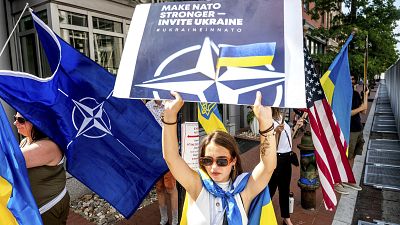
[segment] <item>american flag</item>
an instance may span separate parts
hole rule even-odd
[[[306,48],[304,48],[305,65],[306,87],[306,98],[313,143],[316,149],[316,158],[321,185],[322,187],[323,197],[326,209],[331,210],[335,208],[337,201],[334,189],[334,184],[337,183],[346,182],[355,183],[355,179],[348,161],[346,154],[347,145],[346,141],[333,112],[326,98],[320,83],[320,76],[316,73],[314,64]]]

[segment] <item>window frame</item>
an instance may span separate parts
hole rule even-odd
[[[22,31],[20,30],[20,26],[18,24],[17,28],[16,43],[16,52],[17,58],[20,60],[17,60],[17,66],[18,70],[23,71],[25,71],[24,64],[22,44],[21,42],[23,37],[34,34],[35,46],[35,51],[36,51],[34,64],[35,63],[38,69],[37,70],[37,74],[31,74],[40,78],[44,78],[44,65],[42,64],[42,60],[47,60],[46,56],[42,55],[41,47],[39,39],[37,34],[34,28],[27,30]],[[51,5],[47,4],[46,5],[38,6],[39,7],[34,7],[34,12],[40,13],[38,12],[46,11],[46,13],[48,24],[46,25],[50,26],[51,24],[50,20],[51,16],[50,6]],[[22,16],[21,18],[30,17],[31,15],[28,9]],[[17,21],[20,15],[21,14],[17,14],[13,16],[15,21]]]

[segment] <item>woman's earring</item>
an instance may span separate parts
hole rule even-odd
[[[235,165],[233,165],[232,170],[235,171]]]

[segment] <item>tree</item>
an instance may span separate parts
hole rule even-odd
[[[400,35],[393,32],[396,25],[396,21],[400,19],[400,11],[394,5],[394,0],[346,0],[342,1],[322,0],[304,0],[305,3],[315,2],[315,7],[308,12],[314,19],[318,19],[322,11],[323,12],[341,11],[341,3],[347,8],[348,13],[341,13],[332,18],[330,29],[321,28],[313,30],[312,34],[327,40],[331,38],[335,40],[340,44],[338,48],[328,46],[326,54],[321,54],[313,55],[316,61],[320,63],[322,72],[326,71],[330,64],[342,45],[355,27],[358,30],[350,46],[349,55],[351,73],[357,76],[363,76],[364,66],[365,40],[368,34],[369,43],[368,79],[372,79],[374,75],[382,73],[398,59],[399,53],[396,49],[396,36]]]

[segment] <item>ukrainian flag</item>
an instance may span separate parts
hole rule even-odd
[[[41,225],[42,223],[41,217],[31,192],[24,158],[12,132],[11,128],[3,108],[0,103],[0,183],[0,225],[18,225],[16,224],[25,225]]]
[[[276,45],[275,41],[270,43],[257,43],[245,45],[233,46],[225,46],[220,48],[220,52],[219,57],[217,61],[217,69],[224,66],[239,67],[253,67],[267,65],[271,65],[274,57],[275,49]]]
[[[320,80],[327,99],[332,108],[341,129],[344,135],[346,142],[349,143],[350,133],[350,122],[352,102],[352,98],[353,90],[351,82],[349,63],[348,56],[348,46],[353,37],[353,34],[351,34],[330,66],[327,72],[322,76]]]
[[[277,225],[277,222],[271,198],[270,197],[268,185],[252,202],[249,211],[249,220],[248,224],[251,225]]]
[[[218,108],[216,103],[198,103],[198,120],[208,135],[214,131],[219,130],[227,132],[227,131],[223,123],[222,124],[222,119],[219,113]]]

